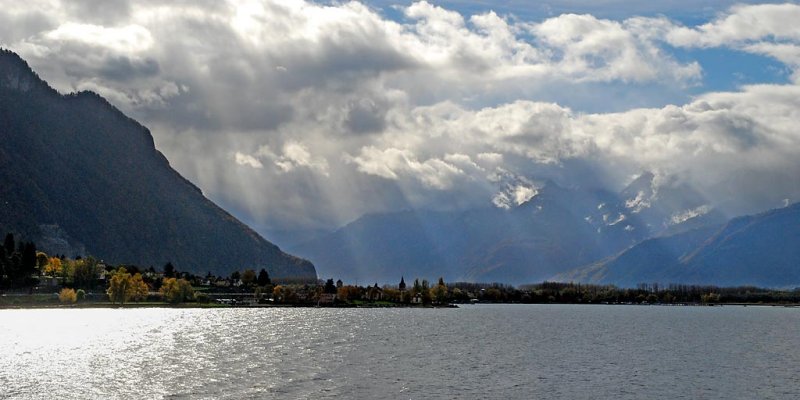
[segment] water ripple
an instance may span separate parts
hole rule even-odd
[[[144,309],[0,310],[0,398],[40,399],[61,398],[116,399],[143,398],[161,399],[320,398],[588,398],[720,398],[799,398],[800,388],[795,379],[800,375],[800,313],[795,309],[747,307],[479,306],[443,310],[421,309]]]

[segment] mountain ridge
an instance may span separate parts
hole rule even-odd
[[[797,245],[800,241],[800,202],[783,208],[770,210],[762,213],[734,218],[722,224],[646,240],[607,259],[557,275],[554,279],[560,281],[574,281],[590,283],[609,283],[629,287],[641,283],[657,282],[661,283],[712,284],[730,286],[749,285],[769,287],[785,287],[800,286],[800,251]]]
[[[697,207],[702,205],[698,196],[688,196],[694,199],[685,203],[669,201],[665,209],[654,195],[647,198],[652,202],[642,209],[653,209],[645,219],[626,205],[626,190],[617,193],[595,188],[563,187],[552,181],[546,181],[528,201],[509,209],[489,207],[452,211],[409,210],[368,214],[328,234],[290,247],[292,252],[314,259],[323,274],[354,280],[362,279],[390,282],[402,275],[435,279],[442,276],[450,280],[465,280],[489,282],[526,283],[544,280],[555,274],[607,257],[667,228],[680,229],[662,222],[665,217],[679,211],[668,207]],[[654,175],[644,172],[637,182],[651,187]],[[663,188],[665,198],[679,197],[668,190],[688,190],[678,186]],[[694,222],[696,216],[680,223]]]
[[[0,228],[40,242],[46,247],[51,240],[69,243],[60,250],[83,249],[106,262],[156,266],[171,262],[181,269],[198,273],[213,272],[223,274],[244,268],[266,268],[277,278],[316,279],[316,271],[310,262],[285,253],[205,197],[200,189],[174,170],[165,156],[155,148],[153,138],[148,129],[123,113],[99,95],[89,91],[61,95],[33,72],[24,60],[12,52],[0,49],[0,177],[3,206],[0,210]],[[42,233],[60,232],[61,238],[50,238]]]

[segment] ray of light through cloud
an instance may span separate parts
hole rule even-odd
[[[742,212],[765,209],[773,198],[800,200],[800,132],[795,128],[800,115],[800,30],[791,22],[800,17],[800,4],[751,4],[707,1],[695,6],[697,19],[687,13],[688,2],[635,3],[608,0],[602,7],[572,0],[541,3],[459,1],[339,3],[278,0],[179,1],[166,4],[153,1],[0,1],[0,45],[20,53],[41,76],[62,92],[92,89],[150,128],[158,145],[176,169],[202,188],[205,194],[261,230],[334,228],[365,213],[408,208],[443,209],[478,207],[512,208],[535,196],[539,183],[552,178],[574,185],[606,185],[618,188],[644,169],[672,176],[703,190],[705,196],[722,203],[736,186]],[[752,179],[760,184],[741,185],[741,179]],[[725,59],[739,59],[739,69]]]

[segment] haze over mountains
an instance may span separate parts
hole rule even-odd
[[[315,268],[310,262],[287,254],[204,197],[200,190],[170,167],[169,162],[154,146],[153,139],[148,130],[122,113],[98,95],[90,92],[61,95],[43,81],[14,53],[3,50],[0,54],[0,222],[0,231],[17,233],[27,240],[33,240],[46,252],[71,256],[90,254],[107,262],[160,267],[170,260],[179,270],[227,275],[232,271],[247,268],[266,268],[274,278],[316,279]]]
[[[646,282],[705,284],[711,283],[724,286],[800,287],[800,202],[784,208],[773,210],[756,215],[735,218],[722,225],[704,227],[665,237],[649,239],[606,260],[559,275],[558,280],[598,283],[609,283],[625,286]]]
[[[322,276],[336,276],[354,280],[391,282],[401,275],[433,279],[440,275],[449,280],[519,283],[553,280],[608,284],[629,287],[642,283],[670,283],[793,287],[800,284],[800,204],[729,220],[690,188],[675,181],[656,182],[656,177],[648,171],[619,193],[596,190],[566,189],[550,181],[531,199],[518,207],[509,209],[489,208],[455,212],[412,211],[367,215],[336,231],[292,248],[295,253],[314,259]]]
[[[352,279],[393,281],[400,275],[432,278],[441,275],[450,280],[521,283],[542,281],[562,272],[612,255],[649,237],[668,232],[677,232],[724,221],[723,217],[690,188],[677,182],[665,181],[657,182],[653,173],[644,173],[619,193],[596,189],[563,188],[550,180],[531,199],[518,206],[507,209],[494,207],[453,212],[413,211],[367,215],[332,233],[292,247],[292,251],[315,260],[321,274]]]

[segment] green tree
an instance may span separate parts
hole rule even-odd
[[[438,283],[435,287],[431,289],[431,296],[436,303],[441,304],[447,302],[448,290],[444,283],[443,278],[440,277]]]
[[[211,300],[210,296],[207,294],[202,292],[198,292],[196,293],[195,294],[195,301],[198,303],[208,304]]]
[[[94,286],[94,283],[97,278],[96,262],[95,264],[92,259],[83,259],[79,260],[72,261],[72,269],[71,273],[75,287],[86,288],[90,288]]]
[[[431,297],[429,280],[423,279],[421,286],[421,290],[420,292],[422,296],[423,303],[426,304],[430,304],[432,299]]]
[[[493,287],[486,290],[484,295],[488,300],[493,302],[497,302],[502,300],[502,293],[497,287]]]
[[[107,291],[107,293],[112,303],[119,303],[122,305],[131,297],[132,293],[131,281],[132,279],[131,275],[124,267],[120,267],[111,277]]]
[[[411,294],[414,295],[418,294],[419,292],[420,294],[423,289],[422,286],[420,283],[419,279],[415,279],[412,287]]]
[[[76,261],[82,261],[80,260],[65,260],[59,264],[61,268],[59,272],[62,280],[62,284],[65,284],[70,281],[74,278],[74,270]]]

